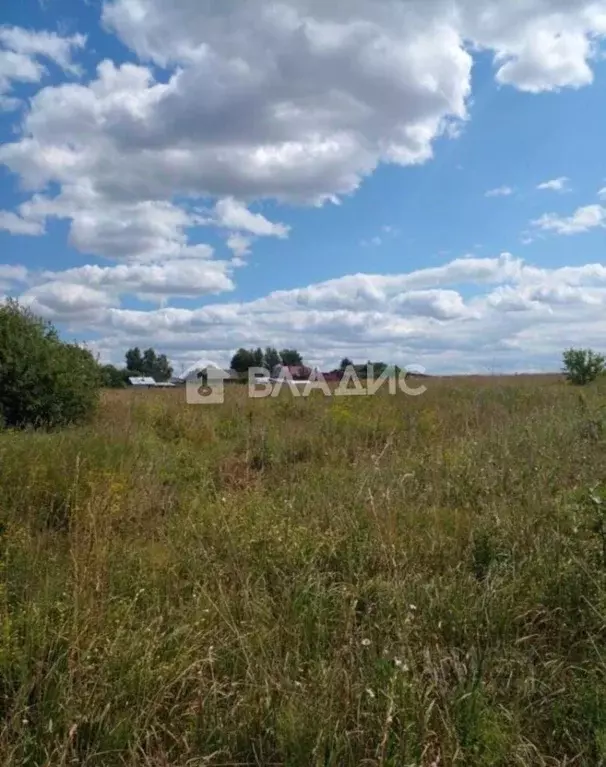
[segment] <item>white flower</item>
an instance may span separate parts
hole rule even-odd
[[[414,612],[414,611],[418,610],[417,609],[416,605],[412,604],[410,604],[409,607],[410,610]]]
[[[376,698],[375,697],[375,694],[373,690],[369,688],[367,688],[366,691],[367,695],[372,699]]]
[[[371,644],[371,640],[367,638],[364,638],[361,642],[362,646],[365,647],[369,647]]]

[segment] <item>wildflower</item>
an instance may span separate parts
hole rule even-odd
[[[417,611],[417,606],[413,604],[410,604],[409,607],[410,610],[414,612]]]
[[[373,690],[369,688],[367,688],[366,691],[367,695],[372,699],[376,698],[375,697],[375,694]]]
[[[371,640],[367,638],[364,638],[361,642],[362,646],[365,647],[369,647],[371,644]]]

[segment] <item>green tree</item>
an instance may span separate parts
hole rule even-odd
[[[585,385],[597,379],[604,371],[606,363],[605,357],[590,349],[579,349],[571,348],[564,352],[563,357],[564,366],[563,371],[568,381],[573,384],[578,385]]]
[[[279,353],[276,348],[271,347],[267,347],[264,354],[264,358],[263,365],[268,371],[272,372],[282,361]]]
[[[49,428],[77,423],[92,416],[97,405],[101,380],[100,367],[90,351],[77,345],[61,342],[54,327],[14,301],[10,300],[0,307],[0,418],[4,426],[17,428],[32,427]]]
[[[232,369],[241,374],[246,374],[251,367],[261,367],[256,365],[254,353],[255,352],[241,348],[233,355],[230,365]]]
[[[260,368],[264,367],[264,353],[261,348],[257,348],[252,354],[254,362],[254,367]]]
[[[285,349],[280,352],[282,363],[286,366],[303,366],[303,359],[301,355],[297,350],[291,349]]]
[[[126,368],[129,376],[146,376],[151,377],[158,382],[166,381],[170,379],[173,371],[165,354],[158,355],[153,348],[146,349],[142,354],[138,347],[128,350],[125,356],[126,364]]]
[[[127,351],[125,356],[126,366],[127,370],[134,375],[144,375],[143,370],[144,366],[143,359],[140,348],[136,347]]]
[[[346,357],[346,358],[342,359],[340,364],[340,368],[339,369],[343,371],[347,369],[349,367],[351,367],[355,364],[350,359]]]
[[[119,369],[112,364],[108,364],[101,366],[101,375],[102,385],[107,388],[124,388],[126,384],[127,371]]]
[[[383,362],[375,362],[373,363],[369,363],[369,369],[371,374],[374,379],[380,378],[388,368],[387,364]]]

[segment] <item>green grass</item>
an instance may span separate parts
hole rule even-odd
[[[606,765],[606,417],[603,384],[579,391],[555,379],[430,383],[426,395],[363,398],[247,400],[243,388],[231,389],[224,407],[186,407],[182,392],[125,392],[105,395],[95,426],[49,434],[5,433],[0,438],[0,762],[4,765],[144,765],[166,767],[236,765],[461,767]]]

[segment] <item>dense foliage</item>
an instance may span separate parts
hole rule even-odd
[[[590,349],[579,349],[571,348],[564,352],[563,358],[564,364],[564,372],[569,382],[576,385],[585,385],[594,381],[604,372],[606,360],[603,355],[597,353]]]
[[[10,301],[0,306],[0,420],[5,427],[55,427],[79,422],[91,416],[94,412],[101,382],[97,363],[89,351],[76,345],[62,342],[53,326],[39,318],[15,301]]]

